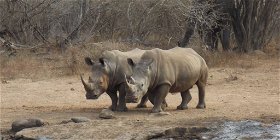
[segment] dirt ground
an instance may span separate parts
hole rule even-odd
[[[261,58],[253,62],[252,67],[241,66],[236,68],[226,67],[210,68],[208,84],[206,90],[206,109],[196,109],[195,107],[198,101],[197,89],[195,85],[191,91],[193,97],[187,110],[176,110],[176,106],[180,104],[181,100],[180,94],[173,95],[169,94],[166,99],[169,106],[167,110],[171,115],[156,117],[149,115],[152,105],[148,102],[148,108],[142,109],[137,109],[135,104],[128,104],[129,112],[115,112],[116,118],[111,120],[102,120],[98,118],[99,112],[110,105],[110,100],[108,95],[104,94],[97,100],[86,100],[85,96],[85,92],[78,76],[62,77],[44,80],[17,79],[1,83],[1,131],[4,135],[11,127],[11,123],[15,120],[23,118],[37,117],[41,118],[49,123],[46,127],[59,124],[62,120],[66,120],[72,117],[81,116],[90,118],[92,121],[88,127],[99,129],[95,133],[87,134],[89,139],[89,137],[98,139],[111,138],[111,139],[120,138],[120,132],[124,135],[131,131],[137,132],[142,130],[144,132],[147,127],[152,127],[167,128],[173,126],[185,126],[196,125],[206,121],[208,122],[220,120],[246,120],[244,119],[257,120],[269,123],[280,122],[279,80],[280,76],[279,58]],[[84,130],[83,125],[75,126],[71,124],[66,127],[62,126],[58,133],[66,132],[66,129],[75,129],[80,128]],[[74,137],[68,136],[68,138],[76,139]],[[107,124],[105,126],[100,124]]]

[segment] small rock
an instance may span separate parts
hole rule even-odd
[[[59,123],[61,124],[66,124],[74,121],[70,120],[64,120]]]
[[[264,52],[259,50],[255,50],[253,53],[257,55],[266,55]]]
[[[154,116],[161,116],[172,115],[168,112],[159,112],[157,113],[152,113],[149,115]]]
[[[165,131],[165,135],[170,136],[178,136],[183,135],[188,132],[186,131],[189,129],[181,127],[175,127],[177,128],[172,128]]]
[[[32,118],[30,119],[25,119],[17,120],[12,123],[12,131],[17,132],[21,130],[26,128],[39,127],[43,126],[44,124],[43,120],[38,118]]]
[[[231,75],[227,78],[226,79],[227,82],[238,80],[238,77],[233,75]]]
[[[114,112],[109,109],[103,109],[99,115],[100,118],[106,119],[110,119],[115,118],[114,116]]]
[[[206,132],[211,130],[206,127],[190,127],[189,129],[188,127],[188,132],[191,133],[201,133]]]
[[[72,88],[69,90],[73,91],[76,89]]]
[[[74,117],[70,119],[72,120],[72,121],[76,123],[87,122],[91,121],[90,120],[89,118],[83,117]]]
[[[35,140],[51,140],[51,139],[44,136],[40,136]]]
[[[208,136],[207,136],[201,136],[201,139],[204,140],[208,140],[212,138]]]
[[[2,84],[8,84],[8,82],[6,80],[2,80]]]

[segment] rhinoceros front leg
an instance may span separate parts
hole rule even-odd
[[[117,95],[116,91],[112,91],[114,92],[107,92],[107,93],[110,97],[112,102],[112,106],[111,104],[110,108],[112,111],[116,111],[117,107],[118,98]]]
[[[152,110],[152,113],[156,113],[161,112],[163,111],[162,106],[164,104],[165,98],[167,95],[169,91],[170,87],[169,85],[165,84],[164,85],[160,85],[159,88],[158,86],[154,93],[152,93],[154,96],[154,106]]]
[[[189,103],[192,98],[192,97],[189,90],[182,92],[181,93],[182,101],[180,105],[178,106],[177,107],[178,110],[183,110],[188,108],[187,104]]]
[[[126,95],[125,88],[125,84],[121,84],[119,88],[119,99],[117,109],[117,111],[122,111],[120,112],[124,111],[127,111],[128,109],[126,105],[125,97]]]
[[[137,108],[147,108],[147,105],[146,104],[148,100],[148,94],[150,93],[146,93],[142,98],[141,101],[137,106]]]
[[[153,105],[155,104],[155,100],[154,102],[155,98],[155,94],[154,93],[156,92],[152,92],[152,93],[148,95],[148,98]],[[165,110],[166,107],[168,107],[168,105],[165,99],[164,99],[161,105],[162,110]]]

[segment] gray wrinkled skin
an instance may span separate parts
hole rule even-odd
[[[88,81],[89,82],[85,82],[81,76],[81,79],[83,84],[86,91],[86,99],[98,99],[99,96],[106,92],[110,97],[112,101],[111,110],[125,111],[127,110],[125,98],[125,89],[126,83],[125,78],[125,74],[133,72],[131,68],[127,63],[127,58],[130,57],[135,61],[139,61],[140,57],[146,51],[138,49],[136,49],[126,52],[122,52],[117,50],[107,51],[103,52],[101,57],[98,62],[93,62],[89,57],[85,58],[85,62],[91,67],[91,74]],[[117,91],[119,91],[119,98],[117,95]],[[142,103],[146,103],[145,101]]]
[[[81,78],[83,84],[86,91],[86,98],[89,99],[98,99],[98,97],[106,91],[108,87],[108,82],[110,69],[107,63],[102,59],[100,59],[100,63],[95,63],[89,58],[85,58],[86,63],[90,66],[91,66],[91,75],[90,75],[87,83],[84,81],[82,77]]]
[[[126,80],[128,87],[127,85],[126,92],[129,93],[133,93],[131,94],[127,94],[126,96],[126,100],[131,100],[131,102],[138,102],[147,92],[150,84],[151,78],[150,80],[151,74],[151,69],[149,65],[153,62],[151,61],[144,61],[138,64],[137,65],[132,62],[133,60],[128,59],[128,62],[129,60],[132,66],[133,64],[133,75],[129,75],[126,77],[127,81]]]
[[[182,103],[176,108],[182,110],[187,108],[187,104],[192,98],[189,91],[193,86],[193,85],[197,85],[199,90],[199,102],[196,108],[204,108],[206,107],[204,99],[205,93],[205,88],[208,75],[208,68],[203,58],[199,55],[192,49],[186,48],[175,47],[175,48],[168,50],[155,49],[147,51],[144,53],[138,63],[134,63],[133,59],[127,59],[128,63],[132,68],[133,73],[125,78],[127,79],[126,98],[131,98],[129,99],[136,102],[140,99],[145,95],[148,94],[149,100],[154,104],[154,108],[152,110],[154,113],[162,111],[162,105],[168,92],[172,93],[181,92]]]

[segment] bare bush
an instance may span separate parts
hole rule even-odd
[[[52,0],[24,0],[6,0],[0,2],[1,6],[0,8],[1,14],[0,31],[7,31],[4,38],[16,43],[21,44],[34,46],[36,44],[43,43],[47,44],[54,43],[63,48],[77,43],[92,42],[98,42],[106,40],[111,40],[121,42],[129,42],[142,44],[147,46],[154,45],[175,45],[185,30],[185,20],[189,17],[198,19],[204,25],[208,26],[215,24],[213,18],[217,18],[217,15],[210,16],[204,13],[213,7],[210,5],[191,5],[191,0],[121,0],[75,0],[71,1],[65,0],[58,1]]]
[[[279,23],[280,25],[279,19],[279,15],[280,9],[279,0],[252,0],[254,1],[246,0],[235,0],[234,8],[230,11],[232,18],[232,22],[236,40],[237,44],[238,50],[242,52],[247,52],[252,50],[261,49],[268,44],[274,34],[279,34]]]

